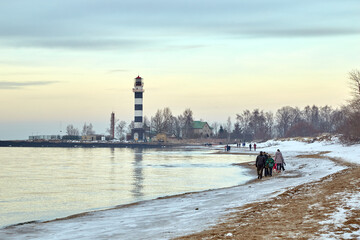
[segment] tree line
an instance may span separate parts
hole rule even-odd
[[[343,140],[348,141],[360,141],[360,70],[354,70],[349,73],[349,81],[352,92],[351,98],[347,104],[338,108],[334,108],[330,106],[323,106],[309,105],[301,109],[297,107],[285,106],[274,112],[259,109],[249,110],[244,110],[236,115],[233,125],[229,116],[226,123],[213,122],[208,124],[212,127],[214,138],[225,139],[235,139],[239,141],[259,141],[271,139],[277,137],[309,137],[318,135],[322,133],[332,133],[341,134]],[[154,134],[163,133],[179,138],[191,138],[196,137],[192,135],[193,111],[189,108],[185,109],[182,114],[175,116],[168,106],[163,109],[158,109],[155,114],[150,119],[145,116],[143,120],[145,130]],[[130,133],[134,126],[133,121],[128,124],[124,121],[116,120],[115,135],[117,139],[124,140],[127,133]],[[82,129],[81,135],[86,135],[95,134],[92,124],[85,124]],[[66,131],[68,135],[80,135],[80,131],[72,125],[68,125]]]
[[[243,141],[266,140],[276,137],[309,137],[318,135],[324,133],[340,134],[342,140],[348,142],[356,142],[360,141],[360,70],[354,70],[349,73],[348,79],[351,91],[351,98],[347,104],[335,109],[330,106],[307,106],[302,109],[297,107],[285,106],[277,110],[274,115],[272,111],[267,112],[259,109],[251,110],[245,110],[235,116],[236,121],[231,131],[229,125],[230,117],[227,122],[221,125],[214,123],[212,125],[215,135],[220,138],[225,138],[229,133],[232,139],[239,139]]]

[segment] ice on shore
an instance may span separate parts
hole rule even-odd
[[[258,201],[263,201],[282,193],[295,186],[314,181],[346,168],[327,159],[301,158],[296,158],[297,155],[330,151],[326,156],[341,158],[346,161],[359,163],[360,155],[360,146],[343,146],[337,142],[324,142],[306,143],[294,141],[269,141],[258,145],[258,150],[264,150],[270,153],[274,153],[278,147],[283,153],[286,163],[286,172],[280,173],[281,177],[275,177],[265,181],[260,181],[224,189],[213,190],[183,195],[178,197],[158,199],[144,202],[126,207],[96,212],[85,216],[45,223],[36,223],[22,225],[0,230],[0,239],[167,239],[200,231],[218,223],[225,215],[231,213],[233,208],[242,206],[247,203]],[[240,149],[232,148],[232,152],[247,152],[247,149]]]

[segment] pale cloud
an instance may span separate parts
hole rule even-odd
[[[82,50],[106,50],[123,49],[127,49],[132,48],[136,46],[147,45],[149,42],[133,39],[129,40],[119,39],[108,39],[98,38],[94,37],[95,38],[43,38],[21,39],[8,44],[17,47],[45,48],[54,49]]]
[[[107,72],[111,74],[112,73],[126,72],[130,71],[126,69],[114,69],[110,70]]]
[[[21,82],[1,81],[0,81],[0,89],[19,89],[27,87],[37,86],[41,86],[53,84],[58,83],[57,81],[39,81]]]

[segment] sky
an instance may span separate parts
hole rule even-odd
[[[191,108],[195,118],[211,122],[225,122],[229,115],[234,122],[236,114],[246,109],[260,109],[273,112],[284,106],[329,105],[335,108],[345,104],[349,98],[348,73],[354,69],[360,69],[360,2],[356,0],[306,0],[300,1],[278,0],[200,0],[196,1],[184,0],[175,1],[155,0],[121,0],[15,0],[0,2],[0,139],[26,139],[32,135],[64,133],[67,125],[71,124],[80,129],[84,123],[92,123],[97,133],[105,133],[110,123],[110,115],[113,110],[117,119],[131,122],[134,114],[134,98],[132,90],[134,78],[140,75],[144,80],[144,114],[149,117],[153,116],[157,109],[170,108],[174,115],[179,115],[187,108]]]

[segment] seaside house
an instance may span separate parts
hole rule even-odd
[[[211,137],[213,135],[212,130],[212,129],[207,122],[199,121],[193,121],[192,126],[192,130],[194,138],[195,137],[199,137],[204,138]]]
[[[82,141],[98,141],[105,140],[105,136],[96,134],[92,135],[84,135],[81,137]]]

